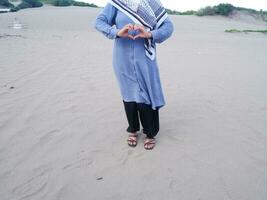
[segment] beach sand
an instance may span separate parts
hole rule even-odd
[[[262,200],[267,199],[267,36],[261,33],[224,33],[225,29],[267,29],[266,24],[239,20],[232,20],[220,17],[170,16],[176,28],[171,38],[157,47],[159,69],[167,105],[160,109],[160,131],[156,137],[157,144],[152,151],[145,150],[143,146],[144,135],[140,133],[139,142],[137,148],[132,148],[127,145],[127,123],[119,88],[112,67],[112,53],[113,41],[106,38],[93,27],[95,18],[101,9],[72,7],[59,8],[47,6],[41,8],[27,9],[14,13],[0,14],[0,200],[7,200],[103,200],[160,200],[164,199],[173,200]],[[22,26],[21,30],[12,28],[15,16]]]

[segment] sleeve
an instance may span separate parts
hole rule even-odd
[[[161,43],[167,39],[171,36],[174,30],[173,24],[169,18],[170,17],[166,18],[159,28],[152,31],[151,30],[152,37],[152,41],[156,42],[157,43]]]
[[[97,17],[95,21],[94,27],[99,31],[104,34],[107,38],[111,39],[115,39],[117,36],[117,32],[120,30],[113,26],[114,24],[115,26],[115,22],[116,12],[117,12],[116,8],[109,3],[108,2],[101,12]]]

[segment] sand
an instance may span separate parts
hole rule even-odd
[[[93,22],[100,9],[71,7],[62,8],[46,7],[22,10],[16,13],[0,14],[0,194],[1,200],[105,200],[152,200],[173,199],[190,200],[265,200],[267,196],[267,36],[260,33],[225,33],[224,29],[267,29],[264,23],[255,23],[218,17],[170,16],[176,29],[172,37],[164,43],[158,45],[158,60],[163,88],[167,105],[160,110],[160,131],[156,137],[157,143],[153,151],[148,151],[143,148],[144,135],[140,133],[139,142],[137,148],[132,148],[127,145],[127,123],[117,82],[114,75],[111,61],[113,41],[106,38],[94,29]],[[22,28],[12,29],[15,16]]]

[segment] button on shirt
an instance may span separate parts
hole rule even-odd
[[[157,58],[150,60],[146,55],[144,45],[145,40],[142,38],[138,38],[134,40],[130,38],[123,38],[116,36],[119,30],[129,23],[134,24],[134,23],[129,17],[109,3],[108,2],[97,17],[95,23],[95,28],[104,34],[108,39],[114,39],[113,54],[113,68],[118,81],[120,90],[123,100],[127,102],[132,101],[140,103],[150,104],[155,111],[156,107],[160,108],[166,104],[162,90],[160,77],[157,62]],[[152,37],[152,41],[155,45],[164,41],[171,36],[173,29],[173,24],[168,17],[158,29],[151,31]],[[128,33],[134,36],[139,33],[137,30],[132,30]]]

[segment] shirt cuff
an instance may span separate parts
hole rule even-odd
[[[121,29],[116,29],[118,28],[113,27],[110,32],[110,35],[112,39],[114,39],[118,37],[117,34],[120,30]]]
[[[151,39],[155,41],[155,40],[159,39],[159,32],[157,30],[153,30],[152,32],[151,30],[152,38]]]

